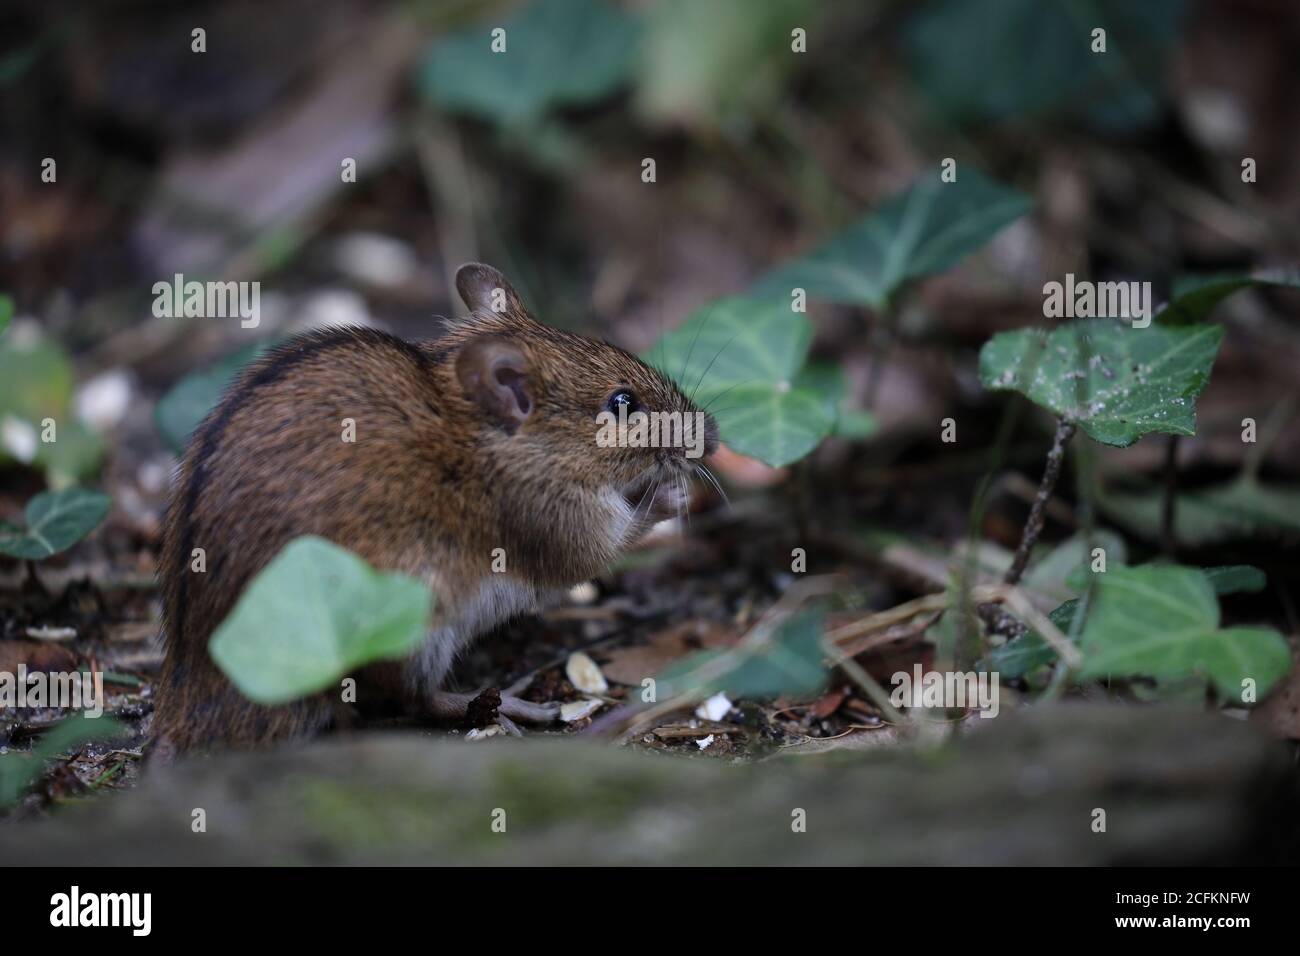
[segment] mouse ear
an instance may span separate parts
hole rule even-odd
[[[466,397],[478,405],[496,424],[512,434],[530,415],[535,405],[529,382],[529,362],[519,347],[506,339],[490,336],[479,336],[462,345],[456,360],[456,374]]]
[[[527,313],[520,298],[504,275],[493,267],[480,263],[467,263],[457,269],[455,281],[458,292],[471,311],[495,312],[499,314],[514,311]]]

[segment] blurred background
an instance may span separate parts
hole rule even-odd
[[[941,348],[902,349],[880,401],[931,423],[958,381],[911,366],[1040,317],[1041,282],[1065,273],[1153,280],[1159,290],[1180,272],[1293,263],[1300,251],[1300,124],[1296,120],[1300,10],[1285,0],[1176,0],[1042,4],[1027,0],[831,3],[791,0],[435,2],[236,2],[7,3],[0,24],[0,287],[73,356],[79,377],[125,369],[133,414],[190,368],[286,328],[337,321],[376,322],[410,337],[434,333],[437,315],[457,310],[447,279],[459,262],[478,258],[501,267],[546,321],[604,334],[637,350],[714,297],[743,290],[757,275],[854,220],[948,155],[1024,190],[1038,207],[974,260],[921,288],[900,323],[905,343]],[[179,271],[193,278],[262,280],[264,324],[253,331],[214,321],[152,318],[152,284]],[[821,350],[853,359],[872,345],[852,309],[814,306]],[[1110,54],[1097,58],[1073,38],[1093,7],[1110,28]],[[503,24],[519,56],[491,57],[487,31]],[[1240,182],[1243,156],[1257,160],[1258,183]],[[641,182],[641,158],[657,160],[657,183]],[[41,182],[43,158],[57,160],[57,185]],[[794,27],[807,31],[807,53],[790,52]],[[206,31],[206,53],[192,52],[193,28]],[[355,159],[356,183],[342,181],[342,159]],[[1239,311],[1265,313],[1259,302],[1237,300]]]
[[[545,321],[600,334],[637,351],[716,297],[741,291],[766,270],[853,222],[949,155],[1032,196],[1036,209],[959,267],[919,285],[902,305],[887,355],[871,309],[814,303],[815,352],[840,361],[858,405],[869,399],[883,438],[927,432],[952,408],[985,401],[971,373],[975,351],[992,331],[1041,319],[1041,283],[1065,274],[1154,281],[1158,299],[1182,272],[1291,266],[1300,256],[1299,8],[1286,0],[1171,0],[1040,3],[1030,0],[822,3],[801,0],[393,2],[22,2],[0,13],[0,289],[11,298],[20,329],[38,324],[50,341],[38,355],[8,362],[0,407],[30,413],[37,378],[47,407],[76,406],[79,422],[35,463],[61,484],[119,467],[119,503],[147,531],[171,460],[151,405],[189,372],[211,369],[222,382],[253,344],[302,327],[338,322],[375,323],[407,336],[431,335],[457,308],[448,280],[458,263],[479,258],[503,269]],[[1262,387],[1290,395],[1296,358],[1293,293],[1237,296],[1227,307],[1236,323],[1202,406],[1202,422],[1237,422]],[[262,281],[262,324],[152,316],[153,284],[182,272],[187,278]],[[1203,464],[1232,466],[1242,454],[1237,433],[1210,427],[1179,453]],[[1098,58],[1077,40],[1092,18],[1108,25],[1110,52]],[[1295,472],[1300,441],[1293,423],[1270,451]],[[491,54],[490,30],[502,25],[519,55]],[[1129,469],[1150,463],[1161,447],[1146,441],[1124,459]],[[1242,157],[1257,162],[1257,182],[1241,182]],[[644,157],[656,160],[657,182],[641,181]],[[56,183],[41,181],[46,157],[56,160]],[[794,52],[793,30],[805,31],[807,52]],[[340,173],[344,159],[355,160],[355,183]]]
[[[957,267],[918,284],[897,306],[888,331],[869,307],[813,303],[814,354],[843,368],[852,408],[872,412],[870,439],[834,438],[793,475],[732,457],[718,463],[732,487],[782,485],[795,520],[834,526],[845,514],[947,542],[961,537],[1005,400],[981,390],[974,368],[979,347],[994,331],[1042,322],[1042,283],[1065,275],[1153,281],[1158,302],[1182,273],[1291,267],[1300,259],[1300,6],[1290,0],[941,0],[841,3],[806,0],[521,0],[517,2],[10,2],[0,11],[0,287],[15,315],[0,365],[0,514],[13,515],[40,488],[88,482],[111,492],[115,507],[96,544],[50,561],[45,583],[96,577],[102,586],[65,597],[64,613],[97,629],[105,594],[114,591],[114,641],[156,634],[151,583],[162,503],[181,442],[222,382],[263,343],[298,329],[336,323],[373,324],[412,338],[437,334],[441,317],[461,310],[448,281],[458,264],[478,258],[503,270],[542,319],[643,351],[691,314],[854,222],[949,156],[1033,197],[1034,209]],[[1225,480],[1242,466],[1241,418],[1280,409],[1260,473],[1293,496],[1300,471],[1300,424],[1293,413],[1300,353],[1295,291],[1267,288],[1233,297],[1216,316],[1230,329],[1199,411],[1199,434],[1174,449],[1187,487]],[[1243,555],[1279,581],[1251,612],[1295,633],[1295,515],[1279,504],[1263,535],[1240,546],[1209,534],[1217,565]],[[261,324],[153,316],[154,282],[185,278],[261,281]],[[990,540],[1014,547],[1050,434],[1032,419],[1007,448],[1006,473],[979,530]],[[1114,476],[1159,475],[1168,444],[1150,439],[1122,452],[1098,450]],[[22,425],[52,409],[69,419],[57,446],[34,448]],[[959,452],[938,444],[938,422],[951,414],[963,423]],[[1108,55],[1095,57],[1079,39],[1098,20],[1108,27]],[[724,588],[780,590],[759,569]],[[21,608],[5,616],[5,637],[37,621]],[[501,26],[515,55],[493,56],[490,30]],[[1256,161],[1257,181],[1242,182],[1245,157]],[[12,583],[23,569],[6,558],[0,571]],[[655,182],[642,181],[644,158],[656,160]],[[56,160],[55,182],[41,179],[46,158]],[[726,551],[697,554],[696,571]]]

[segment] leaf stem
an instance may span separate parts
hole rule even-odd
[[[1045,510],[1059,477],[1065,449],[1076,430],[1075,423],[1062,419],[1058,422],[1052,446],[1048,454],[1044,473],[1030,510],[1014,559],[1004,578],[1005,583],[1014,585],[1018,583],[1026,568],[1032,548],[1036,544],[1045,520]]]

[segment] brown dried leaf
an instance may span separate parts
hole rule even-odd
[[[727,646],[735,642],[736,634],[732,629],[716,622],[704,620],[691,620],[653,635],[648,643],[610,651],[602,669],[607,679],[616,683],[638,686],[646,677],[653,677],[675,661],[700,649]]]

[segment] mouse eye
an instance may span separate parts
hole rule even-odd
[[[636,397],[632,391],[625,389],[619,389],[610,395],[606,403],[607,410],[615,414],[618,414],[620,406],[626,406],[629,414],[635,409],[637,404]]]

